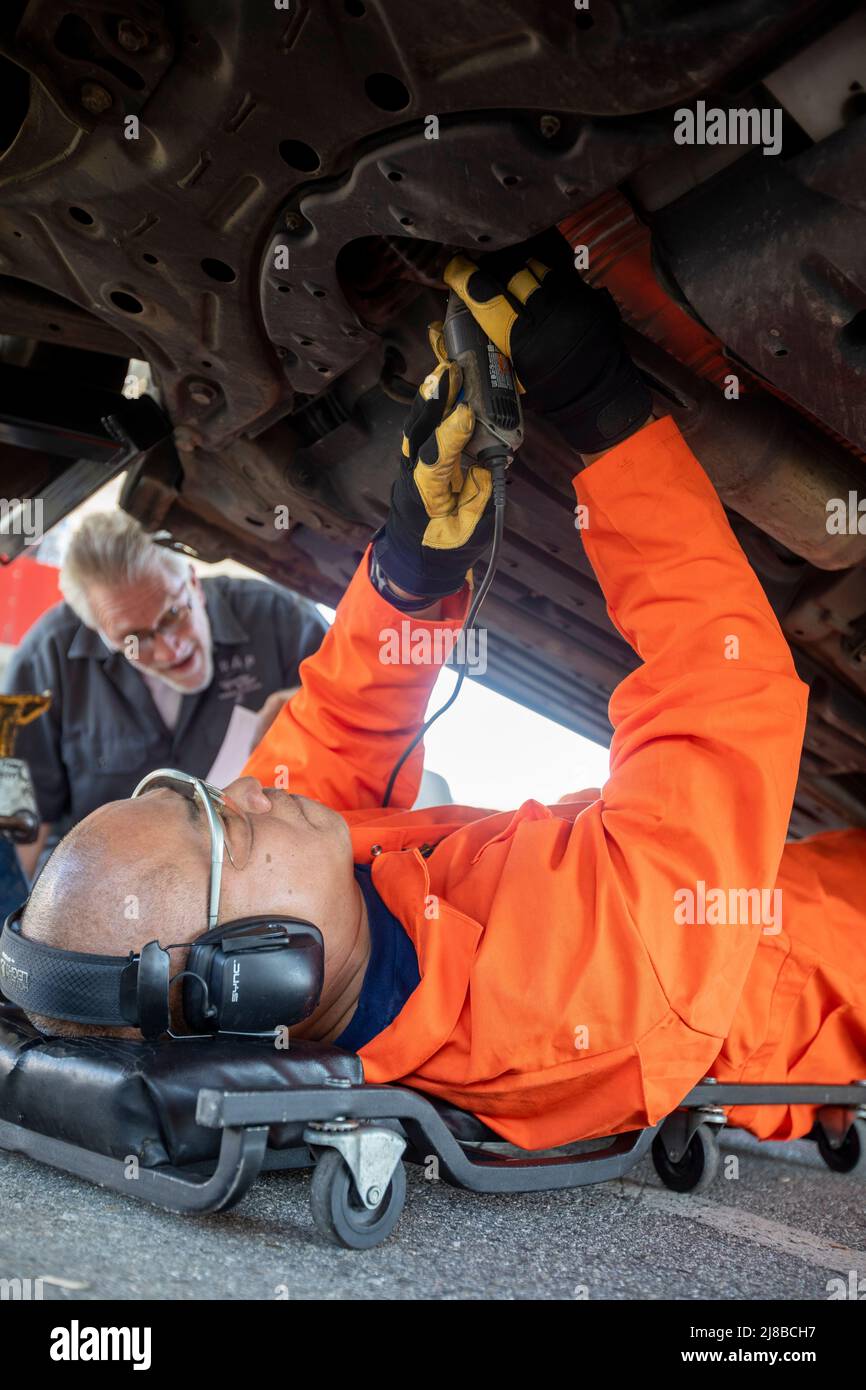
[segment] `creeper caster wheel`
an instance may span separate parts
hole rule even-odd
[[[839,1173],[866,1172],[866,1120],[858,1118],[851,1125],[844,1139],[839,1147],[832,1147],[825,1131],[819,1124],[817,1128],[817,1146],[822,1159],[831,1170]]]
[[[403,1163],[399,1162],[381,1199],[373,1209],[367,1207],[360,1198],[351,1172],[339,1152],[330,1148],[318,1156],[311,1183],[311,1209],[316,1228],[330,1241],[350,1249],[369,1249],[385,1240],[395,1227],[403,1210],[406,1192],[406,1177]]]
[[[685,1150],[676,1162],[670,1158],[661,1135],[657,1135],[652,1144],[652,1157],[655,1169],[664,1185],[675,1192],[703,1193],[713,1182],[719,1169],[720,1153],[717,1139],[710,1124],[701,1124],[693,1133]]]

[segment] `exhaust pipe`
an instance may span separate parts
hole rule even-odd
[[[609,289],[621,310],[629,352],[650,381],[658,411],[672,415],[726,505],[819,569],[840,570],[866,563],[866,534],[832,534],[827,530],[828,504],[863,488],[864,467],[855,451],[848,449],[760,384],[724,354],[722,343],[678,305],[660,285],[653,268],[650,234],[621,194],[614,192],[598,199],[558,225],[569,244],[589,248],[588,283]],[[739,379],[739,398],[727,399],[722,388],[732,373]]]

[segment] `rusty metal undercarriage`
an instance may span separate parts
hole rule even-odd
[[[60,516],[118,466],[117,440],[84,446],[83,402],[117,399],[130,356],[150,363],[170,432],[127,447],[126,508],[210,561],[230,555],[322,601],[335,602],[386,509],[405,404],[429,366],[424,326],[444,308],[436,270],[444,246],[482,254],[558,225],[574,246],[588,246],[590,280],[612,289],[628,326],[629,344],[662,406],[676,417],[717,487],[813,691],[793,832],[866,822],[866,499],[866,313],[866,15],[861,5],[800,0],[739,0],[685,6],[648,0],[593,0],[589,8],[520,1],[441,0],[434,13],[398,0],[292,0],[287,6],[227,0],[7,0],[0,18],[0,485],[4,497],[44,494]],[[527,441],[513,468],[503,562],[486,610],[490,685],[591,736],[606,741],[608,695],[637,659],[615,632],[573,530],[572,460],[541,420],[527,419]],[[784,137],[778,157],[748,146],[675,143],[674,112],[702,100],[716,108],[773,109]],[[846,501],[847,529],[827,530],[827,503]],[[291,529],[274,529],[274,506],[289,504]]]

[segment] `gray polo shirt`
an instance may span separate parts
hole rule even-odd
[[[145,773],[164,765],[206,778],[223,744],[236,703],[257,711],[272,692],[298,684],[298,663],[318,648],[327,626],[313,604],[291,592],[258,580],[220,576],[202,580],[213,639],[214,677],[205,691],[183,696],[175,730],[168,730],[140,673],[120,653],[112,652],[95,632],[83,625],[66,603],[53,607],[31,628],[11,660],[5,676],[5,693],[53,691],[52,707],[34,723],[18,730],[15,752],[29,763],[42,820],[57,826],[61,832],[110,800],[127,798]]]

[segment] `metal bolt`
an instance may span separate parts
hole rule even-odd
[[[129,19],[121,19],[118,26],[117,36],[119,45],[127,51],[132,53],[141,51],[149,46],[150,38],[148,34],[140,25]]]
[[[113,104],[112,94],[103,86],[94,82],[87,82],[82,85],[81,92],[81,104],[90,114],[99,115],[110,109]]]
[[[540,132],[545,138],[549,139],[555,136],[559,131],[561,127],[561,121],[557,116],[550,114],[545,114],[540,119]]]
[[[215,387],[209,383],[202,381],[192,381],[189,386],[189,393],[190,397],[196,404],[204,406],[212,404],[217,399],[217,391]]]
[[[296,212],[289,212],[285,214],[284,222],[288,231],[299,231],[304,224],[304,220],[300,214]]]
[[[366,1196],[366,1201],[371,1205],[378,1205],[381,1197],[380,1189],[376,1186],[371,1186],[368,1190]]]
[[[200,437],[192,430],[185,426],[178,426],[174,432],[174,438],[175,446],[179,452],[192,453],[200,441]]]

